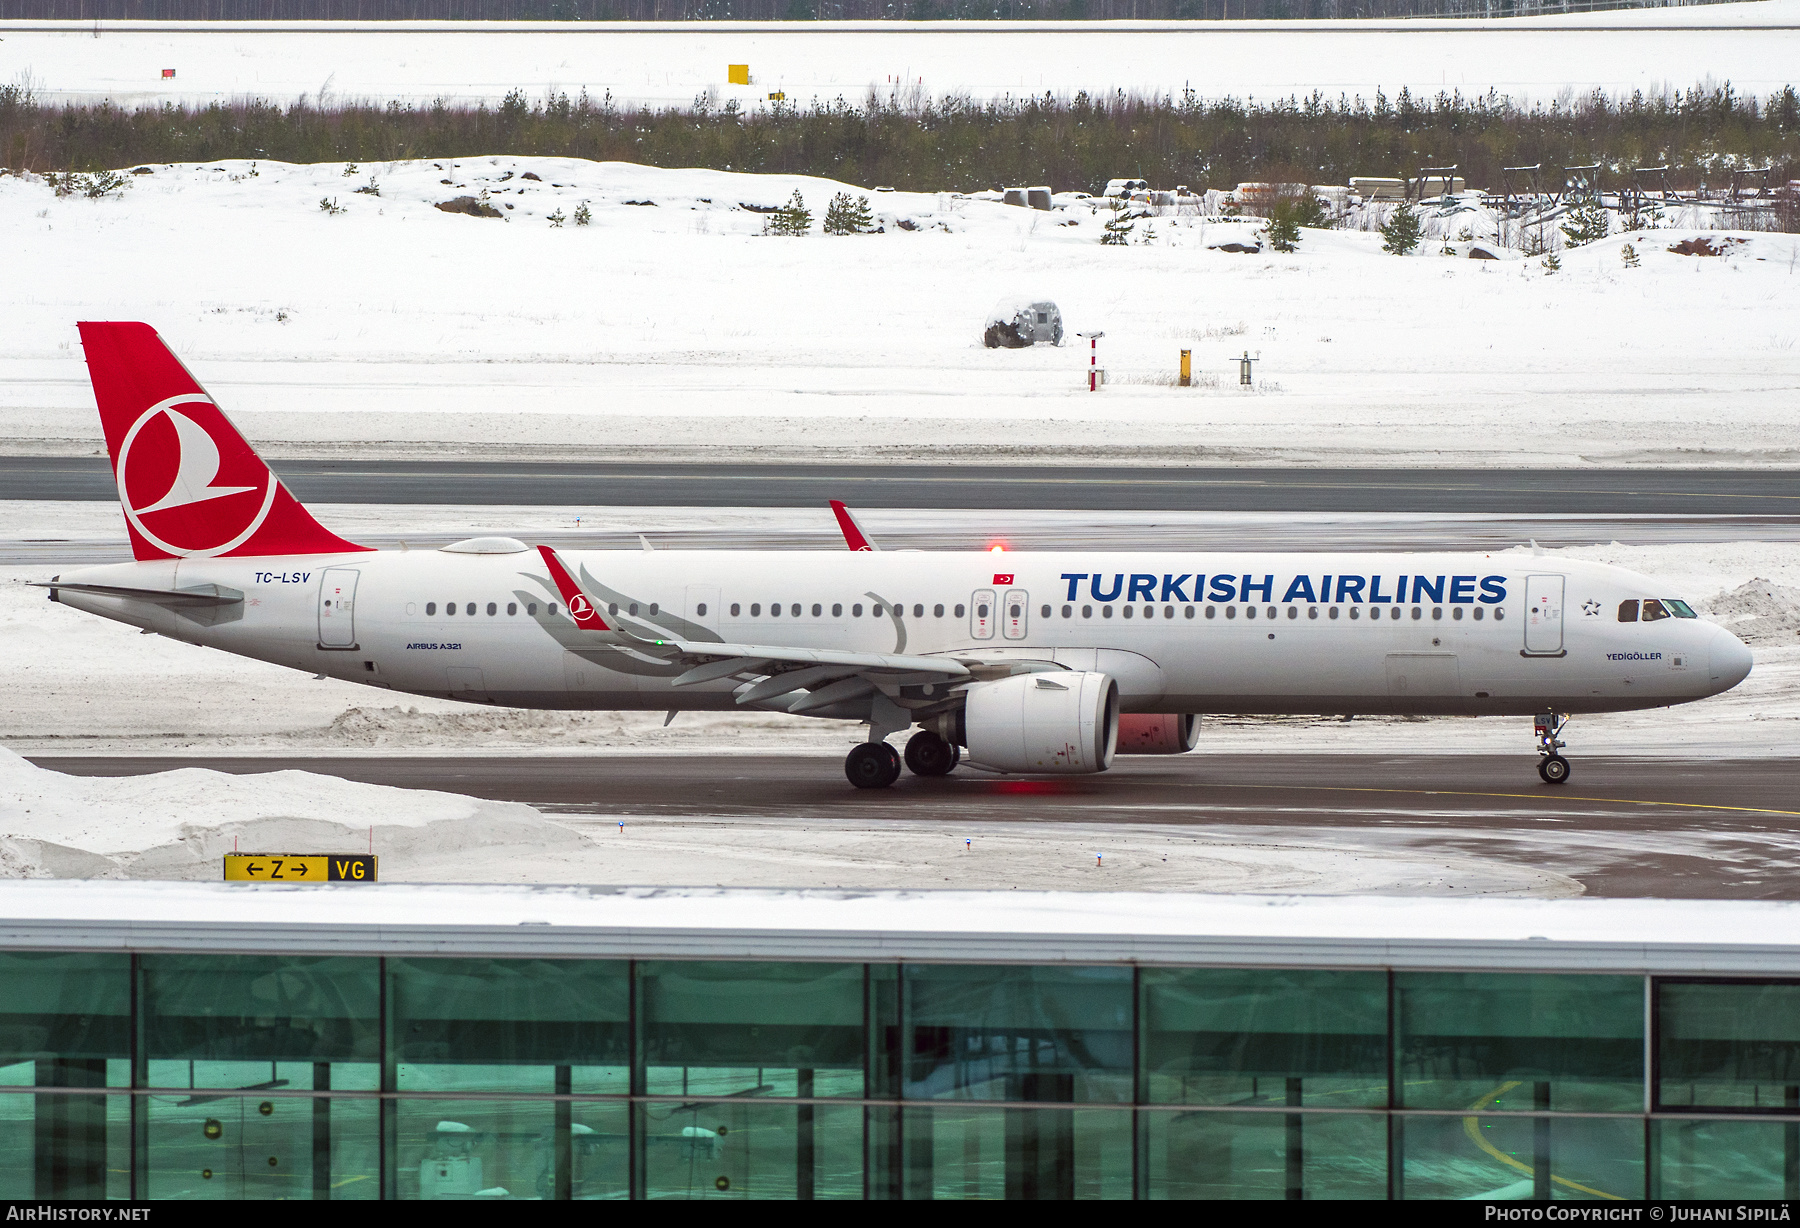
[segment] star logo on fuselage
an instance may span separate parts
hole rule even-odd
[[[1582,608],[1585,616],[1595,617],[1600,614],[1602,607],[1600,602],[1594,599],[1590,599],[1583,604]]]

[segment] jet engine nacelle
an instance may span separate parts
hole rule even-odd
[[[1025,674],[974,685],[967,690],[961,730],[971,763],[1003,772],[1075,774],[1105,771],[1110,765],[1118,739],[1118,685],[1106,673],[1069,671]]]
[[[1197,744],[1199,735],[1198,718],[1196,714],[1126,714],[1119,717],[1117,754],[1182,754],[1193,750]]]

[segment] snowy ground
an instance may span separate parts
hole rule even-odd
[[[520,157],[348,166],[156,166],[109,199],[58,198],[36,178],[0,177],[0,225],[10,237],[0,331],[0,448],[45,454],[98,449],[99,433],[73,323],[86,317],[152,321],[258,444],[277,454],[404,450],[435,455],[973,458],[1129,457],[1149,463],[1800,464],[1800,236],[1713,234],[1729,254],[1707,257],[1671,253],[1691,228],[1617,236],[1565,254],[1555,275],[1536,261],[1455,259],[1432,241],[1411,259],[1384,255],[1372,232],[1307,232],[1298,254],[1227,254],[1207,245],[1244,228],[1191,218],[1156,218],[1153,244],[1101,247],[1101,219],[1082,206],[1046,213],[942,194],[871,193],[885,234],[759,238],[766,210],[799,191],[817,217],[843,185],[824,180]],[[1059,302],[1070,332],[1103,330],[1104,392],[1083,392],[1084,349],[984,350],[978,340],[991,303],[1037,294]],[[434,203],[485,192],[505,221],[444,213]],[[1180,349],[1192,349],[1200,387],[1174,386]],[[1237,387],[1237,356],[1260,356],[1253,389]],[[588,201],[593,225],[552,227]]]
[[[536,95],[552,89],[656,106],[687,105],[700,93],[754,107],[778,90],[797,104],[894,92],[965,93],[977,98],[1073,91],[1230,94],[1266,99],[1321,90],[1326,96],[1450,90],[1545,102],[1595,89],[1626,93],[1729,81],[1742,93],[1765,94],[1793,81],[1800,50],[1796,0],[1762,0],[1756,3],[1497,20],[1133,23],[683,23],[662,26],[615,23],[269,23],[0,22],[0,82],[28,74],[52,101],[205,102],[241,97],[496,102],[516,86]],[[728,85],[727,65],[748,63],[751,85]]]
[[[237,776],[194,768],[131,778],[81,778],[38,767],[0,748],[0,876],[216,880],[223,852],[376,852],[386,881],[535,882],[741,886],[1021,889],[1573,896],[1582,886],[1565,875],[1471,855],[1401,846],[1371,850],[1348,838],[1336,846],[1290,833],[1186,832],[1162,826],[957,824],[893,821],[876,823],[632,818],[595,825],[549,819],[528,806],[351,782],[298,770]]]

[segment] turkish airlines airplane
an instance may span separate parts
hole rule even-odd
[[[918,776],[944,776],[963,760],[988,771],[1034,774],[1100,773],[1121,753],[1183,753],[1197,745],[1197,713],[1535,715],[1541,779],[1559,785],[1570,775],[1560,734],[1569,714],[1670,706],[1727,691],[1751,672],[1750,650],[1651,578],[1606,565],[1510,554],[1061,552],[975,553],[879,552],[839,503],[834,505],[850,551],[559,551],[506,537],[481,537],[426,551],[376,551],[336,537],[299,504],[147,324],[81,323],[81,333],[135,560],[58,575],[46,584],[51,600],[183,641],[392,691],[523,708],[668,711],[754,709],[866,724],[868,737],[848,754],[845,774],[857,788],[885,788],[899,778],[903,758],[886,739],[911,728],[903,763]]]

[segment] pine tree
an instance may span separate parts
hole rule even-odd
[[[547,220],[552,228],[561,228],[567,219],[559,207],[556,211],[547,216]]]
[[[587,226],[591,224],[592,216],[588,202],[583,200],[571,218],[576,226]]]
[[[1115,200],[1111,203],[1112,215],[1106,222],[1103,234],[1100,241],[1103,245],[1127,245],[1135,223],[1130,219],[1122,202]]]
[[[1623,245],[1620,252],[1624,268],[1637,268],[1640,264],[1640,259],[1634,245],[1628,242]]]
[[[1610,232],[1610,217],[1597,194],[1588,196],[1568,210],[1565,221],[1560,228],[1569,247],[1583,246],[1606,237]]]
[[[1561,267],[1560,257],[1553,251],[1543,256],[1542,265],[1546,275],[1553,275],[1560,271]]]
[[[766,223],[764,233],[783,237],[802,237],[810,232],[812,216],[806,208],[800,191],[795,189],[788,204],[777,210]]]
[[[1267,232],[1270,245],[1276,251],[1282,253],[1291,253],[1296,251],[1301,238],[1299,223],[1292,210],[1285,207],[1285,202],[1281,202],[1272,210]]]
[[[1409,202],[1403,202],[1380,229],[1384,239],[1383,250],[1396,255],[1408,255],[1418,247],[1421,241],[1423,229],[1421,220]]]
[[[870,233],[874,228],[874,217],[867,197],[852,198],[849,194],[840,192],[834,196],[826,212],[822,227],[826,234],[841,235]]]

